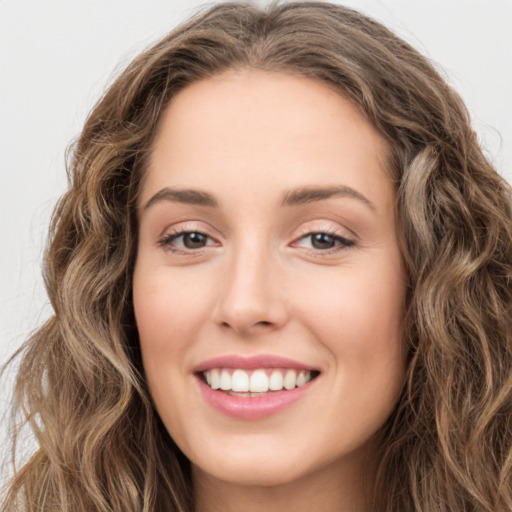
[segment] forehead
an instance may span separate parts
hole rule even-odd
[[[214,77],[192,83],[174,97],[162,115],[154,142],[145,187],[153,191],[168,185],[170,180],[179,186],[206,185],[215,188],[242,183],[258,188],[258,182],[263,187],[287,188],[314,183],[326,184],[345,179],[369,193],[375,186],[377,175],[386,182],[386,165],[389,149],[385,140],[353,104],[327,84],[314,79],[285,74],[244,69],[229,71]],[[152,191],[143,190],[144,197]]]

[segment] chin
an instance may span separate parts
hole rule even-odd
[[[238,436],[234,435],[221,443],[209,446],[203,446],[204,450],[191,458],[193,470],[196,476],[202,475],[208,478],[243,487],[269,487],[286,486],[315,475],[319,476],[324,473],[339,474],[346,469],[354,470],[356,460],[361,462],[367,452],[364,448],[352,450],[353,446],[348,444],[343,447],[324,446],[322,442],[314,443],[309,435],[306,440],[301,436],[294,437],[290,431],[285,437],[273,435],[267,431],[267,435]],[[362,467],[357,462],[357,467]]]
[[[307,472],[307,460],[304,456],[304,450],[297,449],[303,444],[299,442],[287,446],[286,441],[268,431],[267,434],[239,435],[234,434],[224,437],[221,442],[215,438],[216,442],[204,443],[200,447],[196,445],[188,455],[195,472],[209,475],[215,479],[240,485],[249,486],[270,486],[286,484],[300,477]]]
[[[308,472],[306,468],[301,468],[284,457],[282,461],[274,460],[258,460],[243,458],[227,455],[228,460],[214,464],[205,464],[200,467],[195,464],[192,465],[195,475],[206,474],[210,478],[241,487],[268,487],[283,486],[298,480]]]

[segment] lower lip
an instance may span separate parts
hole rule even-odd
[[[318,377],[299,387],[289,390],[278,391],[255,397],[247,397],[233,396],[223,391],[214,390],[198,377],[199,386],[202,393],[207,402],[215,409],[220,412],[231,417],[249,420],[254,420],[270,416],[279,413],[303,397],[309,390]]]

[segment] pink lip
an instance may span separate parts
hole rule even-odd
[[[226,415],[239,419],[252,420],[263,418],[279,413],[306,395],[318,378],[313,379],[304,385],[291,390],[277,391],[255,397],[248,397],[234,396],[220,390],[213,390],[204,382],[199,374],[204,371],[214,368],[238,368],[248,370],[262,368],[289,368],[299,370],[319,371],[318,369],[284,357],[269,355],[261,355],[252,357],[224,356],[204,361],[193,369],[202,395],[213,408]]]
[[[201,392],[206,401],[215,409],[220,412],[231,417],[249,420],[254,420],[270,416],[283,410],[297,401],[306,394],[318,378],[312,380],[300,387],[290,390],[286,390],[273,392],[257,397],[247,397],[233,396],[223,391],[212,389],[197,376],[197,380]]]
[[[288,368],[300,370],[320,371],[318,368],[303,364],[293,360],[273,355],[262,355],[247,357],[243,357],[235,355],[228,355],[215,358],[202,362],[193,369],[193,373],[197,373],[214,368],[238,368],[248,370],[262,368]]]

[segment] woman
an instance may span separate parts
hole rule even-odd
[[[55,314],[25,345],[16,389],[17,399],[37,437],[39,449],[15,475],[3,506],[4,510],[191,510],[454,511],[511,511],[512,373],[511,333],[512,217],[510,189],[483,157],[462,102],[424,58],[382,26],[356,12],[331,4],[306,2],[271,6],[267,11],[240,4],[219,4],[183,25],[133,61],[92,111],[74,151],[70,187],[55,211],[46,259],[46,284]]]

